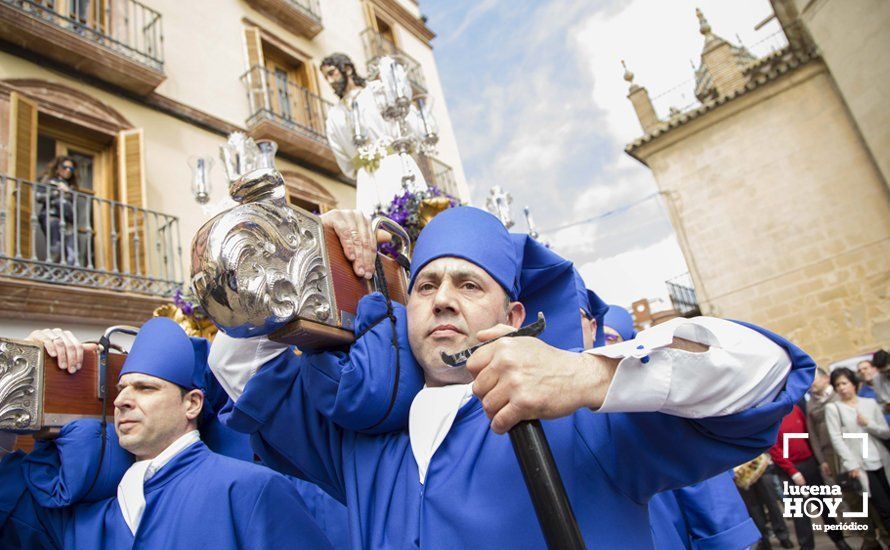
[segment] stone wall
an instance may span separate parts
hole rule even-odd
[[[852,2],[843,0],[795,1],[802,21],[817,45],[882,173],[885,183],[890,184],[890,109],[887,104],[890,97],[890,36],[890,3],[885,0],[857,0]]]
[[[638,150],[636,155],[649,165],[672,206],[672,217],[705,314],[751,321],[790,337],[823,364],[890,344],[890,195],[823,62],[814,61],[703,115]]]

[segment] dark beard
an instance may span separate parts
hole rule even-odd
[[[337,96],[342,99],[345,94],[348,82],[348,75],[341,75],[341,77],[339,80],[332,84],[332,88]]]

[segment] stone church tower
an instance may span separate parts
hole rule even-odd
[[[637,114],[644,134],[626,146],[627,153],[651,169],[666,202],[704,314],[751,321],[790,337],[823,365],[890,345],[890,132],[890,74],[886,52],[890,50],[890,3],[877,0],[850,3],[839,0],[771,0],[789,45],[761,58],[716,34],[701,11],[697,11],[703,42],[700,63],[694,70],[696,104],[683,110],[675,109],[660,119],[645,88],[634,83],[634,75],[625,68],[625,78],[630,84],[628,96]]]

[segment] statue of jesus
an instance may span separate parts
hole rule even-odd
[[[383,118],[378,101],[383,94],[382,83],[378,80],[367,80],[358,74],[351,59],[343,53],[335,53],[325,58],[321,64],[321,72],[341,100],[328,111],[326,123],[327,137],[341,171],[347,176],[356,180],[356,208],[369,216],[386,207],[396,195],[404,192],[403,181],[411,182],[411,189],[425,189],[425,183],[419,168],[413,158],[406,154],[400,155],[389,146],[398,133],[397,123]],[[416,110],[412,109],[407,121],[411,131],[419,133]]]

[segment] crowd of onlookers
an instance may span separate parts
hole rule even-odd
[[[832,370],[819,366],[809,394],[783,419],[776,443],[770,451],[744,466],[736,469],[736,481],[749,512],[763,535],[759,548],[771,548],[774,541],[784,548],[794,548],[792,538],[783,516],[783,484],[802,486],[839,485],[843,495],[843,503],[834,518],[827,507],[822,508],[822,523],[829,527],[823,529],[837,548],[850,548],[843,536],[844,529],[833,528],[837,522],[866,524],[867,530],[858,530],[854,533],[863,538],[862,549],[882,548],[881,542],[890,548],[890,425],[890,371],[887,351],[880,350],[856,364],[856,370],[841,366]],[[805,513],[792,519],[799,548],[814,549],[814,530],[809,516]],[[860,512],[867,498],[869,517],[858,518],[844,517],[842,511]],[[784,436],[797,433],[809,434],[805,438]]]

